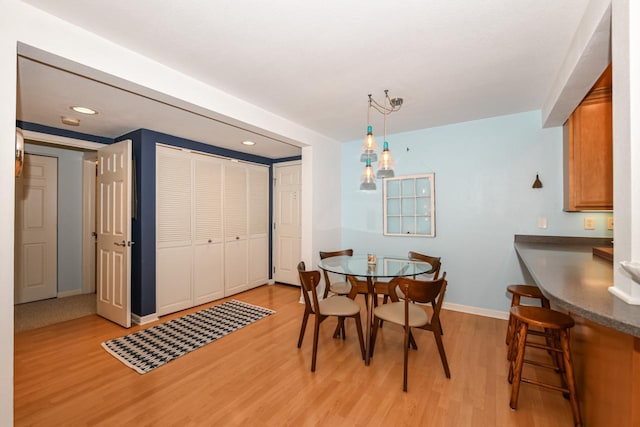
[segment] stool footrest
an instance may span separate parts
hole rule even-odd
[[[559,353],[562,353],[562,350],[557,348],[542,344],[529,341],[526,341],[526,346],[532,347],[535,348],[542,349]]]
[[[528,383],[547,388],[562,392],[563,393],[570,393],[570,390],[567,388],[561,387],[531,379],[526,378],[522,377],[524,378],[521,378],[521,382],[523,382]]]
[[[559,368],[554,365],[544,363],[531,360],[527,359],[524,359],[523,362],[524,363],[543,368],[552,370],[558,372],[559,372]]]

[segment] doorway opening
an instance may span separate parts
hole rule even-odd
[[[16,179],[16,195],[15,204],[16,220],[15,247],[16,263],[14,331],[18,332],[96,313],[95,273],[95,233],[96,148],[83,141],[77,141],[81,147],[66,144],[49,143],[50,135],[38,139],[39,133],[26,131],[26,145],[27,159],[22,177]],[[46,177],[40,177],[47,163],[56,165],[55,170]],[[38,238],[37,234],[46,234],[47,239]]]

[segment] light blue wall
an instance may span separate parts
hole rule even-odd
[[[527,234],[602,237],[612,236],[612,232],[606,230],[606,217],[612,213],[563,213],[562,128],[541,129],[540,111],[524,113],[427,129],[387,136],[396,166],[396,176],[434,172],[436,199],[436,238],[382,236],[382,187],[379,179],[377,191],[367,192],[358,190],[364,163],[359,162],[361,140],[344,143],[342,153],[342,247],[353,247],[355,251],[402,255],[411,250],[442,257],[449,284],[445,301],[453,303],[494,310],[507,311],[510,301],[505,292],[506,284],[524,282],[523,274],[513,247],[514,234]],[[596,230],[582,229],[585,215],[596,218]],[[539,216],[547,216],[548,228],[544,230],[536,227]],[[531,189],[537,172],[543,184],[543,189]],[[376,140],[382,146],[382,134]]]
[[[82,290],[82,167],[83,153],[79,151],[29,144],[25,144],[25,153],[43,155],[58,158],[58,226],[57,230],[58,240],[57,250],[58,260],[57,267],[58,293],[78,290]]]

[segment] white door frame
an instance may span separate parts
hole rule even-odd
[[[273,164],[273,177],[274,181],[272,182],[273,194],[273,204],[272,208],[273,220],[272,228],[273,232],[272,247],[272,255],[273,253],[272,262],[273,267],[272,274],[272,279],[275,283],[277,279],[276,275],[277,269],[277,265],[280,265],[278,240],[278,236],[280,231],[276,225],[278,217],[277,209],[278,205],[277,182],[275,181],[277,176],[277,169],[290,166],[300,166],[301,172],[302,173],[302,160],[297,160],[295,161],[291,161]],[[286,283],[291,282],[290,284],[297,285],[299,284],[297,280],[288,279]],[[302,211],[299,211],[299,215],[301,215]],[[301,192],[302,190],[302,182],[301,184]]]
[[[82,209],[82,293],[94,293],[96,289],[95,287],[96,267],[96,237],[95,230],[96,218],[95,214],[96,206],[95,192],[96,188],[96,169],[97,153],[85,153],[83,160]]]
[[[96,152],[100,148],[107,146],[106,144],[55,135],[28,130],[23,130],[24,139],[36,142],[41,142],[66,147],[79,148]],[[85,190],[83,182],[83,242],[82,255],[83,273],[82,271],[83,282],[82,293],[88,293],[95,292],[95,238],[91,244],[94,246],[93,253],[93,272],[86,270],[86,250],[88,243],[84,241],[87,237],[84,231],[85,213],[84,198]],[[94,183],[93,187],[94,195],[94,200],[93,204],[95,208],[95,171],[94,172]],[[87,275],[94,277],[92,282],[87,283]],[[85,171],[83,171],[83,181],[85,177]],[[95,216],[93,220],[95,224]]]

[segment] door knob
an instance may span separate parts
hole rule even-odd
[[[123,241],[119,243],[120,242],[114,242],[114,245],[124,247],[126,246],[126,243],[123,239]]]

